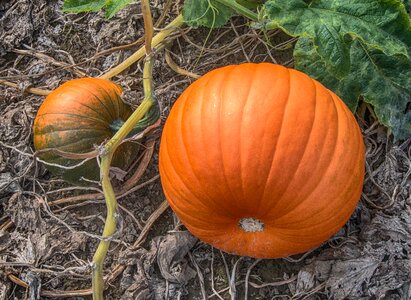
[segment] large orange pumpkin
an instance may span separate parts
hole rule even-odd
[[[166,122],[162,136],[160,150],[160,172],[163,189],[172,208],[185,226],[197,237],[221,250],[239,255],[263,258],[275,258],[303,252],[318,246],[339,230],[349,218],[356,206],[361,194],[364,174],[364,146],[360,130],[353,115],[344,103],[332,92],[315,80],[298,71],[273,64],[272,63],[232,65],[211,71],[190,85],[175,103]]]
[[[95,78],[83,78],[68,81],[49,94],[40,107],[33,125],[34,145],[36,150],[50,148],[72,153],[88,153],[112,137],[118,128],[132,113],[131,108],[122,101],[120,97],[122,91],[119,86],[107,80]],[[94,180],[99,180],[99,168],[95,158],[73,169],[64,169],[47,165],[48,169],[55,174],[62,175],[65,180],[75,183],[81,183],[83,179]],[[123,169],[128,167],[137,154],[139,144],[130,142],[120,145],[114,156],[112,165]],[[69,167],[79,164],[82,160],[67,159],[53,152],[45,152],[39,157],[47,162]]]

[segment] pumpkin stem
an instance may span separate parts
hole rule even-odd
[[[155,101],[153,106],[150,109],[138,123],[136,124],[128,135],[127,138],[137,134],[143,131],[150,126],[156,123],[159,118],[160,118],[160,114],[161,114],[159,105],[157,101]],[[113,134],[117,133],[124,124],[126,122],[121,119],[117,119],[111,124],[110,125]]]
[[[252,218],[242,218],[241,220],[240,218],[239,224],[240,228],[246,232],[260,232],[264,231],[264,223],[258,219]]]

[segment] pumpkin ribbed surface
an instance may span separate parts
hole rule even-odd
[[[111,138],[114,134],[112,127],[117,122],[125,121],[132,113],[131,107],[122,102],[120,96],[122,91],[119,86],[107,80],[95,78],[84,78],[68,81],[49,94],[38,110],[33,127],[35,150],[50,148],[72,153],[87,153]],[[91,180],[99,180],[99,169],[95,158],[73,169],[63,169],[51,166],[45,166],[52,172],[63,176],[66,180],[76,183],[80,182],[82,177]],[[112,165],[122,168],[127,167],[136,156],[138,151],[138,145],[133,143],[127,143],[119,146],[114,156]],[[51,152],[47,152],[40,155],[41,160],[67,167],[74,166],[83,160],[68,159]]]
[[[318,82],[298,71],[273,64],[264,63],[229,66],[211,71],[190,85],[175,103],[164,126],[160,149],[160,168],[161,182],[166,196],[172,208],[183,223],[194,235],[217,248],[233,254],[264,258],[275,258],[303,252],[318,246],[339,230],[349,218],[356,206],[361,194],[364,174],[364,146],[360,130],[352,113],[338,97]]]

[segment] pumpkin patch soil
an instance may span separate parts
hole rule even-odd
[[[275,260],[258,260],[225,254],[193,238],[179,222],[169,208],[159,214],[164,198],[158,178],[158,143],[161,127],[140,141],[144,146],[155,140],[155,149],[147,168],[131,193],[120,199],[118,235],[114,236],[105,266],[109,281],[106,299],[234,299],[341,299],[411,299],[411,139],[394,142],[387,130],[376,122],[370,107],[361,104],[356,117],[362,129],[367,149],[366,177],[361,201],[348,223],[324,245],[306,254]],[[65,14],[61,12],[62,1],[32,0],[0,1],[0,80],[17,83],[17,88],[0,86],[0,299],[45,299],[47,295],[59,300],[70,291],[71,299],[91,299],[88,289],[91,285],[91,261],[104,223],[105,209],[99,186],[72,186],[51,175],[33,158],[32,125],[36,112],[44,97],[31,94],[27,88],[34,87],[51,90],[70,79],[85,76],[98,76],[130,56],[142,43],[127,48],[107,50],[114,47],[133,43],[143,35],[142,16],[138,5],[131,5],[108,21],[102,13],[78,14]],[[269,33],[269,40],[260,32],[248,28],[246,20],[235,17],[229,25],[215,30],[181,28],[176,40],[170,41],[167,51],[177,66],[200,75],[212,69],[232,63],[269,61],[292,66],[291,46],[295,41],[278,31]],[[164,121],[174,100],[194,79],[178,74],[167,65],[164,51],[159,51],[154,69],[154,82],[157,98],[161,102]],[[124,100],[135,106],[142,100],[142,61],[113,79],[125,89]],[[161,17],[164,1],[152,1],[154,19]],[[160,27],[164,27],[181,9],[181,4],[172,7]],[[51,205],[57,199],[63,199],[65,204]],[[113,179],[119,188],[122,181]],[[133,246],[136,240],[141,241],[140,246]],[[123,180],[132,175],[132,169]]]

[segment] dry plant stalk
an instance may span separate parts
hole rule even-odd
[[[166,62],[171,69],[177,73],[181,75],[190,77],[196,79],[200,77],[200,75],[193,73],[180,67],[175,63],[171,57],[170,53],[167,50],[165,53],[165,58]]]
[[[52,92],[49,90],[42,89],[38,88],[32,88],[30,87],[24,90],[32,94],[44,96],[45,96]],[[20,89],[19,88],[18,84],[4,80],[0,80],[0,84],[18,89]]]

